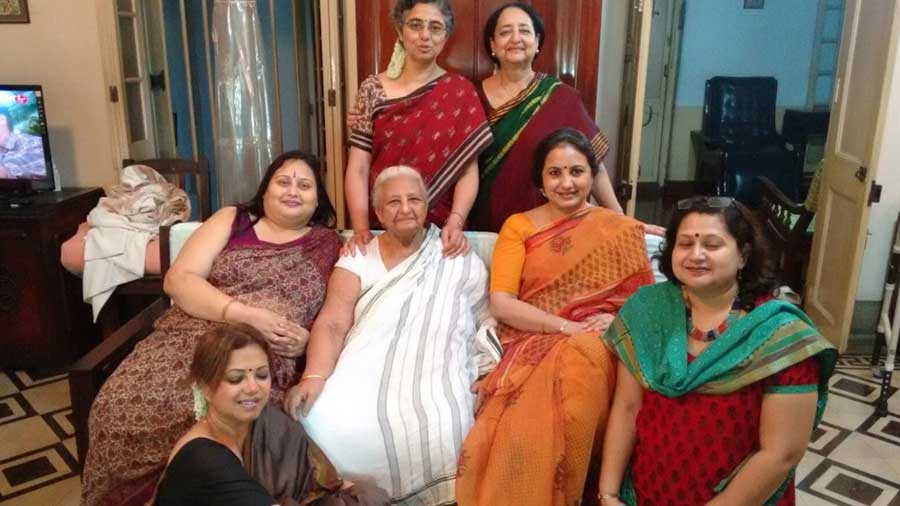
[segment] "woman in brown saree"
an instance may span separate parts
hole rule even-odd
[[[315,159],[301,152],[288,152],[275,159],[266,172],[255,197],[246,205],[222,208],[191,235],[166,277],[165,288],[175,305],[155,322],[155,331],[140,343],[105,383],[92,407],[89,424],[90,442],[83,474],[82,503],[88,505],[119,505],[144,504],[149,500],[174,442],[193,425],[191,391],[182,387],[197,339],[219,322],[247,324],[261,332],[272,348],[272,399],[279,405],[286,390],[299,379],[297,358],[304,353],[310,327],[324,300],[326,283],[339,253],[340,241],[333,229],[334,215]]]

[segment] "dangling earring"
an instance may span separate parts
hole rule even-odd
[[[386,72],[387,78],[394,80],[400,77],[404,65],[406,53],[405,49],[398,38],[394,45],[393,52]]]
[[[540,189],[539,191],[541,195],[545,198],[547,198],[546,194],[544,190],[545,189]]]

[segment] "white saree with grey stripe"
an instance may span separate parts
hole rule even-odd
[[[486,267],[475,253],[452,259],[443,258],[439,229],[431,226],[420,249],[362,293],[355,308],[355,321],[333,372],[308,417],[302,421],[306,430],[343,476],[353,481],[373,482],[389,493],[393,504],[427,506],[454,504],[457,460],[464,439],[473,423],[475,398],[469,389],[477,377],[500,359],[500,346],[492,331],[486,331],[494,322],[489,316]]]

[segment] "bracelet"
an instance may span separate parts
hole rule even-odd
[[[237,299],[232,297],[223,307],[221,312],[221,316],[220,320],[227,323],[226,317],[227,311],[232,304],[238,301],[237,300]]]
[[[449,221],[449,216],[455,215],[459,217],[460,221],[459,225],[460,225],[461,229],[464,225],[466,220],[465,219],[461,213],[455,211],[451,211],[449,214],[448,219]]]
[[[565,328],[569,322],[567,321],[569,320],[564,320],[562,324],[560,325],[559,329],[559,333],[565,333]]]
[[[607,499],[619,499],[619,494],[607,493],[601,493],[598,495],[598,499],[602,502]]]
[[[300,380],[301,382],[308,379],[320,379],[324,381],[328,380],[325,376],[317,374],[306,374],[302,376]]]

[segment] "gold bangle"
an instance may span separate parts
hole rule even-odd
[[[308,379],[320,379],[324,381],[328,380],[325,376],[317,374],[306,374],[302,376],[300,380],[301,382]]]
[[[234,303],[237,302],[237,299],[232,297],[223,307],[221,313],[221,321],[227,323],[226,316],[228,308]]]

